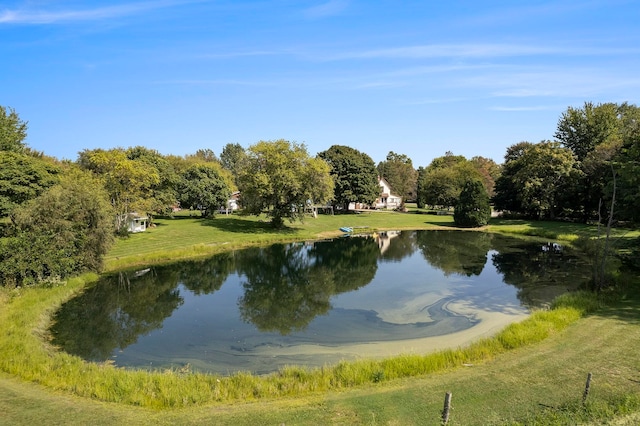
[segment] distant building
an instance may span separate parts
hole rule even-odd
[[[379,177],[380,195],[375,202],[375,208],[380,209],[394,209],[400,207],[402,204],[402,197],[397,195],[393,194],[392,190],[389,184],[383,177]]]
[[[133,233],[137,233],[146,231],[149,221],[149,216],[142,216],[136,212],[132,212],[121,216],[120,219],[126,228],[128,232]]]

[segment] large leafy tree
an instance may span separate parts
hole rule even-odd
[[[489,196],[492,197],[495,192],[495,182],[500,175],[500,167],[494,160],[480,156],[473,156],[470,161],[471,163],[476,169],[480,175],[483,184]]]
[[[36,197],[58,181],[59,167],[47,159],[23,153],[11,151],[0,151],[0,217],[7,217],[14,208]]]
[[[561,116],[558,122],[555,138],[565,147],[572,151],[577,161],[575,165],[580,175],[575,184],[567,193],[567,204],[571,204],[582,216],[585,221],[596,216],[600,202],[605,196],[605,188],[611,176],[609,162],[612,156],[620,147],[620,136],[622,128],[621,118],[630,106],[626,104],[620,104],[608,103],[596,105],[590,102],[586,102],[581,108],[569,107]]]
[[[369,204],[373,204],[378,196],[380,191],[377,178],[377,172],[374,161],[366,154],[347,146],[335,145],[327,150],[319,153],[318,156],[327,162],[331,168],[331,174],[334,184],[333,204],[346,211],[351,202]]]
[[[27,135],[27,123],[21,120],[19,116],[14,109],[2,106],[0,106],[0,151],[7,151],[19,153],[24,152],[27,148],[24,142]]]
[[[198,209],[202,211],[202,215],[206,217],[214,216],[216,210],[226,205],[227,201],[231,195],[231,191],[226,181],[222,178],[220,166],[216,163],[202,163],[191,165],[182,175],[182,179],[178,189],[181,206],[189,208]]]
[[[13,211],[9,235],[0,241],[0,282],[16,285],[30,284],[50,280],[63,279],[71,275],[87,271],[99,271],[102,267],[103,257],[113,242],[114,231],[113,214],[107,195],[100,182],[88,174],[70,168],[62,178],[59,184],[53,186],[36,198]]]
[[[420,189],[418,197],[421,203],[436,206],[450,207],[455,205],[466,182],[470,179],[482,179],[482,176],[475,165],[463,156],[456,156],[448,151],[444,156],[435,158],[430,164],[421,174],[420,180],[418,185]]]
[[[625,220],[630,220],[636,223],[640,223],[640,108],[633,106],[629,106],[625,109],[621,118],[622,124],[622,129],[620,137],[621,142],[620,149],[616,154],[612,162],[612,167],[618,175],[618,192],[619,196],[617,198],[619,217]]]
[[[94,175],[100,178],[109,195],[110,200],[118,218],[122,221],[118,226],[124,225],[124,217],[131,212],[148,212],[153,211],[154,201],[152,189],[160,183],[160,176],[157,168],[149,162],[141,158],[131,159],[127,156],[127,151],[121,148],[106,150],[99,149],[82,151],[79,155],[78,162],[81,168],[92,171]]]
[[[49,187],[58,181],[59,168],[54,160],[46,157],[42,154],[31,150],[24,142],[27,135],[27,123],[20,119],[19,115],[11,108],[0,106],[0,217],[7,217],[14,208],[36,197]]]
[[[169,213],[172,207],[178,203],[177,196],[177,191],[180,180],[180,176],[176,171],[172,163],[165,157],[157,151],[141,146],[136,146],[126,150],[126,155],[129,160],[146,163],[149,169],[155,168],[158,174],[158,180],[156,184],[152,182],[149,188],[149,211],[161,213]]]
[[[524,162],[519,160],[534,144],[526,141],[522,141],[508,147],[505,156],[501,174],[496,181],[495,188],[495,193],[493,199],[494,205],[497,210],[512,212],[523,213],[522,202],[522,195],[519,187],[514,186],[514,181],[515,177],[524,166]]]
[[[561,116],[558,122],[555,138],[574,153],[578,161],[583,161],[590,152],[594,150],[596,146],[617,134],[619,126],[619,122],[618,117],[620,106],[612,103],[608,103],[595,105],[591,102],[585,102],[584,106],[580,108],[569,107]]]
[[[385,161],[379,163],[377,167],[379,175],[385,178],[395,192],[402,197],[402,208],[406,200],[416,199],[417,172],[414,168],[411,160],[406,154],[400,154],[390,151],[387,156]]]
[[[537,217],[547,217],[554,218],[558,207],[558,203],[562,190],[572,178],[574,171],[575,157],[569,149],[561,147],[558,142],[544,141],[537,144],[520,143],[508,150],[502,174],[496,187],[497,194],[495,198],[496,208],[518,212]],[[499,191],[507,189],[507,195]]]
[[[305,146],[297,143],[280,139],[275,141],[261,141],[250,147],[247,152],[247,167],[240,176],[243,206],[248,213],[259,214],[265,211],[271,216],[271,222],[274,227],[281,227],[285,217],[292,221],[303,219],[305,207],[309,202],[316,203],[323,203],[330,199],[333,193],[333,181],[329,173],[330,167],[323,159],[310,157]]]
[[[229,171],[233,176],[234,182],[237,187],[240,187],[239,182],[239,177],[243,169],[246,168],[247,156],[244,148],[239,143],[229,143],[224,146],[220,156],[220,162],[223,168]]]

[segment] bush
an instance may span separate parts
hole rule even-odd
[[[489,202],[489,197],[483,184],[478,180],[471,180],[466,182],[454,209],[454,222],[457,227],[479,227],[487,224],[491,216],[491,208]]]
[[[71,171],[63,177],[60,183],[50,188],[37,198],[26,203],[13,211],[12,223],[4,238],[0,239],[0,283],[9,286],[28,285],[45,282],[54,282],[85,271],[99,271],[102,267],[103,257],[113,242],[114,227],[113,222],[114,215],[103,189],[90,175]]]

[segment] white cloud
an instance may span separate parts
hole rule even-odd
[[[133,3],[80,10],[60,10],[56,11],[34,10],[6,10],[0,13],[0,24],[50,24],[83,21],[94,21],[121,17],[143,13],[147,11],[174,6],[186,3],[193,3],[193,1],[189,2],[181,1],[163,0],[165,1],[154,1]]]
[[[514,107],[498,106],[488,108],[493,111],[514,112],[518,112],[539,111],[555,111],[564,108],[564,105],[561,106],[559,105],[552,106],[548,105],[539,105],[537,106],[524,106]]]
[[[347,8],[349,1],[345,0],[329,0],[329,1],[313,7],[309,8],[304,11],[304,16],[310,19],[317,19],[337,15]]]

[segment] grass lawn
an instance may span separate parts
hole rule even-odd
[[[640,358],[636,355],[640,342],[640,297],[630,284],[626,297],[576,322],[538,343],[515,349],[480,362],[427,375],[365,384],[339,390],[305,393],[297,397],[269,398],[231,404],[213,403],[186,408],[157,410],[79,397],[0,373],[0,424],[159,424],[287,424],[351,424],[376,425],[439,424],[445,391],[453,393],[450,425],[525,424],[606,424],[609,418],[617,424],[640,424]],[[396,229],[432,229],[449,227],[453,224],[451,216],[386,213],[380,212],[355,215],[321,216],[277,232],[259,218],[223,216],[210,220],[185,217],[156,220],[157,227],[118,242],[107,258],[107,267],[111,269],[209,254],[224,250],[278,241],[307,240],[339,235],[341,226],[363,227],[367,230]],[[561,223],[503,221],[496,219],[486,228],[492,231],[539,236],[543,238],[572,240],[578,235],[594,235],[595,227]],[[584,407],[581,402],[586,378],[588,372],[594,373],[591,390]],[[0,292],[0,312],[11,303],[7,292]],[[639,236],[635,233],[625,233],[625,241]],[[7,324],[3,324],[6,333],[16,332]]]
[[[373,211],[359,214],[333,215],[320,215],[315,219],[310,217],[302,223],[287,223],[284,229],[276,230],[269,223],[266,217],[228,215],[219,215],[212,219],[205,219],[183,215],[172,218],[158,218],[154,220],[155,227],[125,239],[120,239],[106,257],[106,269],[112,270],[133,266],[204,256],[227,250],[259,244],[267,244],[284,241],[316,240],[341,235],[340,227],[353,227],[355,232],[370,232],[378,230],[427,229],[446,229],[454,226],[452,215],[419,214],[413,213],[377,212]],[[579,224],[556,222],[539,222],[492,219],[489,225],[482,229],[492,232],[501,232],[570,241],[580,235],[593,236],[597,234],[597,227]],[[640,236],[640,232],[621,230],[616,232],[627,240]]]
[[[628,299],[577,322],[562,333],[555,335],[536,345],[508,352],[488,362],[422,377],[405,379],[338,392],[330,392],[298,398],[158,411],[86,399],[52,391],[35,384],[23,383],[5,375],[0,376],[0,424],[30,424],[35,421],[44,424],[202,424],[238,425],[357,424],[438,425],[445,392],[453,392],[450,425],[518,424],[577,424],[608,424],[638,424],[640,404],[640,358],[636,355],[640,342],[640,308],[637,299]],[[586,376],[590,371],[594,376],[587,401],[595,412],[582,418],[580,409]]]

